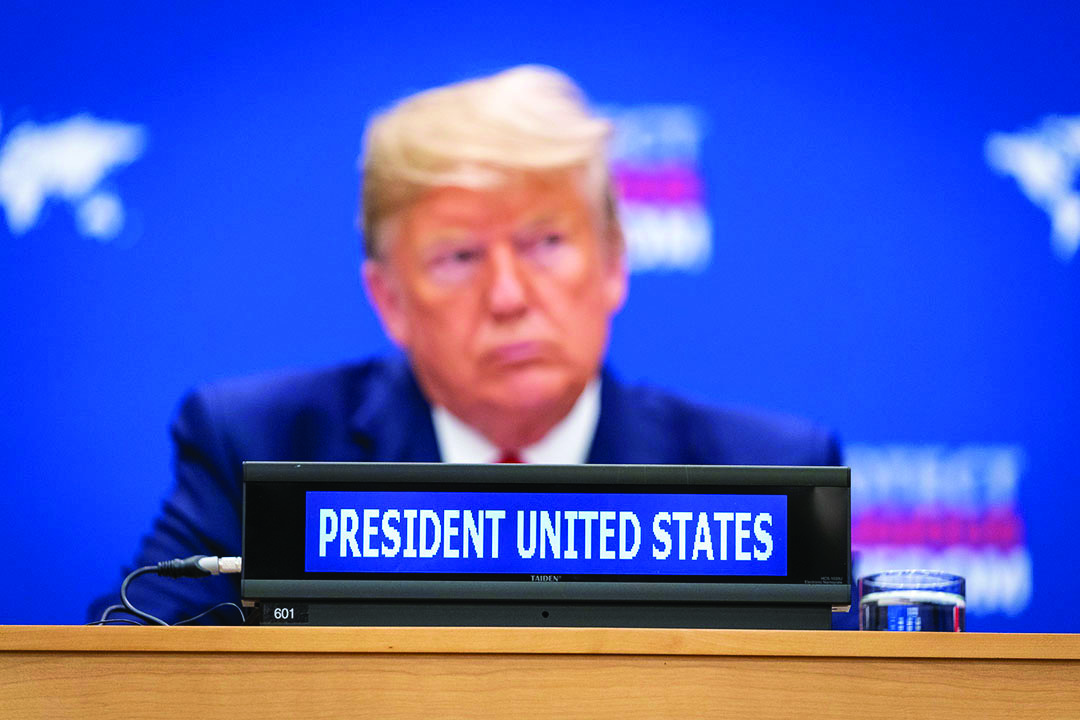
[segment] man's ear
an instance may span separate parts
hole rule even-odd
[[[612,234],[609,238],[606,248],[604,286],[604,290],[610,315],[618,313],[626,302],[629,282],[625,241],[620,224],[616,223],[609,230]]]
[[[395,344],[404,349],[409,349],[409,326],[399,279],[385,261],[367,259],[361,265],[361,276],[367,295],[379,318],[386,333]]]

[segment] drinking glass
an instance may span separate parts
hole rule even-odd
[[[891,570],[870,575],[859,579],[860,599],[859,626],[861,630],[958,632],[964,630],[965,604],[965,579],[959,576],[932,570]]]

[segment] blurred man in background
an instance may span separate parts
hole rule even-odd
[[[240,555],[240,463],[249,460],[822,465],[840,463],[838,444],[828,432],[794,418],[700,406],[655,389],[626,387],[603,365],[612,318],[625,301],[627,286],[625,251],[607,160],[610,123],[592,114],[577,87],[564,75],[547,68],[519,67],[488,77],[430,90],[407,99],[370,121],[362,161],[363,280],[379,318],[404,356],[307,372],[270,375],[227,382],[199,389],[184,401],[175,425],[177,485],[138,554],[137,566],[194,554]],[[177,620],[239,596],[238,576],[221,576],[194,582],[145,577],[130,589],[133,604],[161,618]],[[114,598],[105,596],[90,609],[95,618]]]

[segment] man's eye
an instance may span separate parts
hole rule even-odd
[[[551,231],[549,232],[542,232],[530,235],[523,238],[517,243],[520,250],[527,252],[541,252],[555,248],[563,244],[566,239],[565,235],[559,232]]]
[[[463,263],[470,262],[477,260],[481,257],[481,252],[476,249],[460,249],[452,252],[449,259],[454,261]]]
[[[448,248],[436,254],[429,260],[428,267],[431,277],[441,284],[448,286],[456,286],[469,281],[481,266],[485,256],[485,248],[476,246],[464,246],[466,247]]]
[[[467,264],[475,262],[482,259],[483,253],[482,249],[478,248],[456,248],[440,253],[433,258],[432,264],[436,266],[454,264]]]

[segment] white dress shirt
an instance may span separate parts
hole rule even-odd
[[[438,448],[443,461],[449,463],[489,463],[497,461],[505,451],[516,451],[524,462],[535,464],[581,464],[586,461],[598,421],[600,409],[600,380],[595,378],[585,388],[569,413],[538,442],[525,448],[498,448],[485,437],[441,406],[433,408],[432,416]]]

